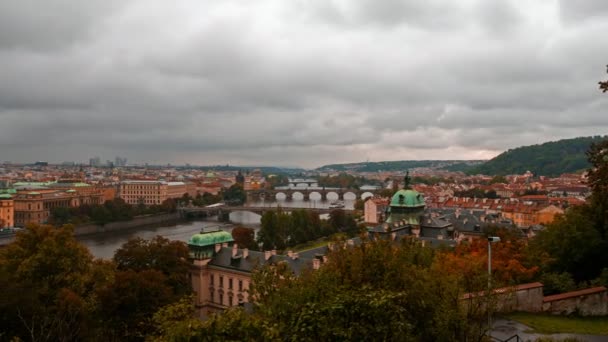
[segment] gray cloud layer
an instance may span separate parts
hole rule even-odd
[[[236,0],[208,1],[72,1],[49,0],[42,3],[30,0],[0,3],[0,160],[27,161],[38,159],[83,161],[95,154],[110,159],[117,154],[139,162],[210,164],[219,163],[245,163],[314,166],[332,162],[397,159],[468,159],[492,157],[506,148],[575,136],[608,133],[608,99],[596,89],[608,57],[608,6],[604,0],[574,1],[541,0],[529,4],[514,0],[425,1],[267,0],[253,2]]]

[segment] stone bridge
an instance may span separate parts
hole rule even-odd
[[[296,188],[289,188],[287,189],[276,189],[270,190],[264,189],[247,191],[247,202],[257,201],[263,199],[269,199],[274,200],[278,194],[284,194],[287,201],[293,200],[293,195],[297,193],[301,194],[304,201],[310,201],[310,195],[315,193],[320,195],[322,201],[327,201],[327,195],[332,193],[338,196],[338,200],[344,200],[344,194],[353,194],[358,199],[363,199],[376,194],[381,189],[373,190],[347,189],[333,188],[304,188],[300,189]]]
[[[277,210],[277,207],[257,207],[235,206],[218,206],[214,207],[181,207],[177,209],[182,217],[195,216],[210,216],[227,217],[232,212],[239,211],[243,211],[255,213],[261,215],[266,211]],[[320,214],[325,214],[330,213],[336,209],[322,208],[296,208],[282,207],[281,209],[288,212],[294,210],[302,210],[311,211]],[[341,210],[349,211],[352,209],[346,209],[342,208]]]

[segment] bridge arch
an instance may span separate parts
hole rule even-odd
[[[352,191],[347,191],[343,193],[343,199],[352,200],[356,200],[358,197],[356,192]]]
[[[366,191],[361,194],[360,199],[364,200],[370,197],[372,197],[375,195],[372,192]]]

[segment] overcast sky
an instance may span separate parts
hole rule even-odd
[[[0,161],[29,162],[37,160],[83,162],[94,156],[113,160],[116,155],[129,158],[129,162],[292,166],[315,167],[326,163],[416,159],[487,159],[509,148],[564,138],[608,134],[608,95],[600,93],[597,82],[608,78],[608,0],[457,0],[398,1],[394,0],[222,0],[214,1],[90,0],[0,1]]]

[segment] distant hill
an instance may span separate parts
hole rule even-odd
[[[391,171],[404,171],[416,168],[428,168],[453,171],[460,171],[467,170],[476,165],[483,163],[483,161],[475,160],[404,160],[402,161],[392,161],[368,162],[341,164],[336,164],[326,165],[316,169],[316,171],[324,172],[331,171],[345,171],[368,172]]]
[[[582,137],[571,139],[566,139],[553,142],[549,142],[538,145],[525,146],[511,149],[484,163],[464,171],[469,174],[502,175],[526,173],[526,171],[530,171],[538,175],[553,176],[557,176],[564,173],[571,173],[581,171],[589,167],[585,153],[592,143],[602,141],[608,137],[595,136],[593,137]]]

